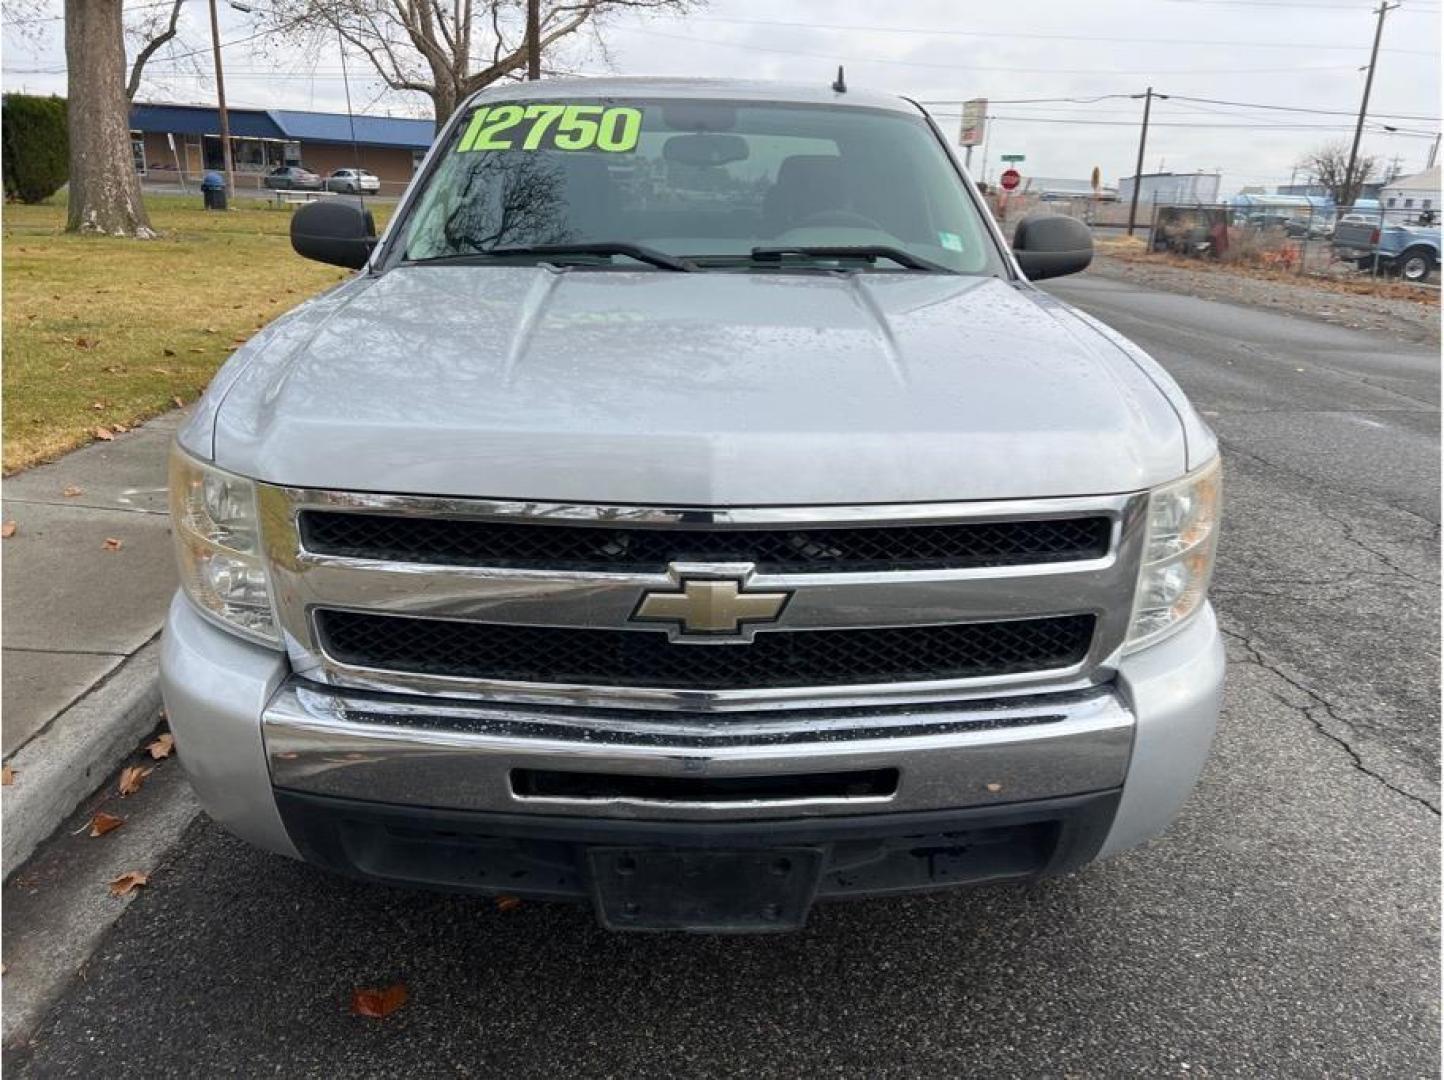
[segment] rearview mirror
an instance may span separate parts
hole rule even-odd
[[[1014,235],[1013,247],[1015,256],[1025,275],[1033,281],[1076,273],[1085,269],[1091,262],[1093,251],[1091,230],[1082,221],[1063,215],[1041,215],[1024,218],[1018,225]]]
[[[353,269],[364,267],[376,242],[376,229],[373,214],[357,201],[337,199],[309,203],[297,209],[292,218],[290,232],[293,249],[305,258]]]
[[[704,132],[700,133],[676,135],[667,139],[662,148],[663,157],[666,161],[696,167],[716,167],[748,159],[750,150],[746,140],[738,135]]]

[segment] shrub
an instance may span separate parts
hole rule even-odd
[[[68,180],[68,125],[65,101],[60,98],[7,94],[0,101],[0,164],[3,168],[3,186],[6,199],[17,198],[26,203],[38,203],[50,197]]]

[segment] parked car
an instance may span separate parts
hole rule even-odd
[[[1376,268],[1382,273],[1397,275],[1410,282],[1427,282],[1440,266],[1440,229],[1438,225],[1381,223],[1379,218],[1351,215],[1341,220],[1333,235],[1333,247],[1336,258],[1354,262],[1360,270],[1372,271]]]
[[[293,214],[291,243],[302,256],[361,271],[255,335],[230,358],[178,435],[171,460],[171,502],[182,586],[169,612],[162,653],[162,689],[181,760],[211,817],[259,846],[367,879],[476,893],[586,900],[610,928],[740,932],[798,928],[815,901],[1051,876],[1140,844],[1176,816],[1205,763],[1219,710],[1226,662],[1208,592],[1221,516],[1218,441],[1167,373],[1135,344],[1032,283],[1085,269],[1093,254],[1088,227],[1066,216],[1025,217],[1008,245],[943,132],[909,99],[847,90],[704,80],[571,79],[495,85],[461,104],[380,242],[370,211],[351,200],[322,200]]]
[[[1321,239],[1330,235],[1334,226],[1333,220],[1325,215],[1320,214],[1304,217],[1289,218],[1284,225],[1286,235],[1291,238]]]
[[[274,169],[266,175],[264,182],[266,187],[277,190],[322,190],[322,181],[318,175],[299,166],[283,166]]]
[[[336,169],[326,178],[325,186],[328,191],[355,194],[380,192],[380,181],[377,176],[363,169]]]

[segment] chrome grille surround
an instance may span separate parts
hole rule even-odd
[[[446,697],[525,703],[698,712],[912,703],[1079,689],[1111,681],[1127,629],[1142,545],[1147,493],[1068,498],[838,507],[670,508],[565,504],[340,492],[257,484],[258,499],[277,612],[294,672],[307,680],[332,686]],[[1076,614],[1095,615],[1098,627],[1085,659],[1065,668],[992,677],[834,686],[699,690],[511,682],[352,667],[326,654],[317,633],[315,612],[326,609],[531,626],[610,628],[657,634],[630,621],[645,593],[677,588],[683,574],[694,577],[709,570],[722,576],[749,570],[748,587],[792,592],[783,622],[757,633],[942,624]],[[1109,551],[1101,558],[1067,562],[909,571],[761,573],[749,564],[674,564],[664,573],[506,569],[379,561],[310,553],[302,544],[297,520],[304,509],[452,518],[503,517],[515,522],[609,524],[636,528],[725,530],[790,526],[842,527],[1105,516],[1113,523]],[[732,643],[678,644],[678,648],[747,648]]]

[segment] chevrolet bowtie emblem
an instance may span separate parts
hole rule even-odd
[[[740,581],[731,579],[683,579],[679,592],[651,592],[644,595],[633,617],[634,621],[667,622],[677,625],[676,638],[714,638],[749,639],[744,625],[777,621],[791,596],[788,592],[744,592]]]

